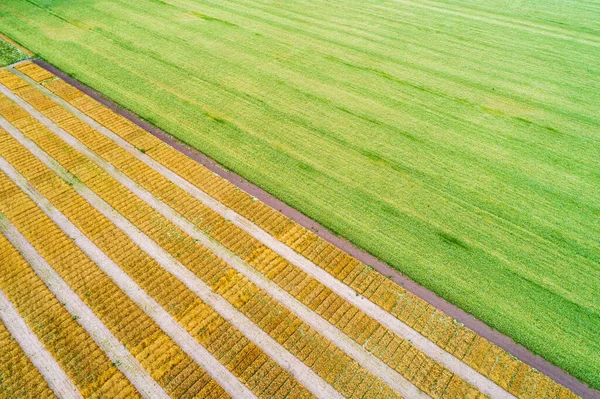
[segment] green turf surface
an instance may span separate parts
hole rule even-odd
[[[28,58],[27,55],[22,52],[9,43],[0,38],[0,67],[12,64],[14,63]]]
[[[600,5],[596,2],[535,0],[523,2],[466,1],[322,0],[273,1],[265,0],[139,0],[24,1],[5,0],[0,3],[0,30],[68,73],[104,93],[399,269],[404,273],[588,383],[600,389],[600,59]]]

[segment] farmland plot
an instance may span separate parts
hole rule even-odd
[[[0,71],[0,252],[3,261],[0,279],[0,340],[3,344],[0,397],[127,397],[164,398],[195,397],[393,397],[428,398],[464,397],[521,398],[531,397],[576,398],[572,392],[461,325],[437,309],[243,191],[37,65],[28,62]]]
[[[465,310],[596,388],[600,388],[600,301],[600,223],[600,143],[599,139],[600,11],[596,2],[574,0],[510,2],[452,0],[434,1],[369,0],[365,1],[167,0],[163,1],[85,0],[79,1],[5,0],[0,3],[0,30],[47,60],[263,188]]]

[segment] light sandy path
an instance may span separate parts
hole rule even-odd
[[[181,281],[202,300],[233,325],[272,359],[285,369],[318,398],[342,398],[339,393],[309,367],[293,355],[221,296],[213,292],[209,286],[142,232],[101,198],[72,175],[5,119],[0,116],[0,126],[30,151],[43,163],[74,188],[86,200],[120,229],[145,252],[159,263],[162,267]],[[126,289],[120,286],[118,280],[123,281],[125,275],[130,280],[128,284],[141,291],[143,290],[86,237],[79,245],[86,253],[131,297]],[[164,324],[169,319],[169,324],[178,324],[164,330],[193,358],[198,361],[198,356],[194,357],[188,350],[192,350],[189,341],[186,346],[178,341],[184,338],[194,339],[185,332],[186,337],[180,337],[184,331],[180,325],[157,303],[144,293],[147,302],[152,304]],[[15,170],[11,177],[42,209],[52,209],[57,213],[61,213],[56,209],[20,176]],[[63,231],[67,232],[69,221],[61,214],[65,220],[53,220]],[[215,359],[200,345],[194,340],[196,346],[202,348],[206,355],[218,363],[223,372],[231,373]],[[77,232],[70,229],[69,235],[84,235],[78,229]],[[200,363],[210,374],[211,365]],[[170,335],[177,333],[176,327],[181,330],[176,336]],[[144,306],[137,303],[142,309],[147,310]],[[7,167],[13,168],[5,160]],[[158,325],[164,326],[157,319]],[[105,268],[112,269],[110,273]]]
[[[11,70],[54,101],[96,130],[109,138],[122,148],[211,209],[243,230],[288,261],[301,269],[356,307],[404,339],[409,341],[426,355],[490,397],[501,399],[515,399],[513,395],[451,354],[445,351],[397,318],[351,288],[250,221],[210,196],[177,174],[147,155],[141,152],[131,144],[38,83],[16,70]],[[39,121],[61,136],[71,137],[70,145],[80,143],[25,101],[0,84],[0,90]],[[90,159],[95,159],[87,154]]]
[[[22,318],[18,312],[2,290],[0,290],[0,318],[8,330],[27,356],[38,370],[54,393],[61,399],[79,399],[83,397],[62,369]],[[4,231],[5,227],[5,220],[4,216],[0,214],[0,229]]]
[[[154,300],[141,288],[57,209],[33,187],[4,158],[0,157],[0,169],[12,179],[69,238],[73,240],[83,252],[87,255],[149,316],[194,360],[234,398],[252,398],[256,396],[201,345]],[[122,364],[121,368],[125,375],[131,380],[128,371],[136,369],[134,364],[128,365],[119,356],[115,361],[119,360]],[[160,390],[144,396],[150,399],[157,398],[170,398],[159,386]],[[80,299],[57,274],[56,277],[65,285],[64,290],[69,290],[74,297],[68,296],[71,302]],[[34,249],[29,245],[23,254],[36,253]],[[142,393],[145,392],[132,380],[137,389]],[[74,314],[81,316],[81,311],[77,310]],[[140,373],[145,372],[138,363]],[[88,308],[91,316],[96,317]],[[6,121],[0,120],[0,126]],[[59,297],[62,302],[71,303],[66,301]],[[131,376],[136,378],[138,372]],[[103,343],[97,341],[101,347]],[[73,185],[80,184],[74,181]],[[30,258],[25,259],[30,262]],[[117,345],[122,348],[122,344]]]
[[[143,368],[135,358],[125,349],[123,345],[97,317],[92,311],[41,256],[4,215],[0,214],[0,230],[19,252],[49,289],[64,306],[70,314],[77,318],[78,323],[86,330],[98,345],[117,366],[136,388],[142,396],[148,399],[166,399],[170,398]],[[81,397],[66,375],[54,360],[50,364],[45,356],[42,370],[34,362],[53,390],[52,384],[59,384],[60,394],[68,394],[64,397]],[[14,170],[4,158],[0,157],[0,169],[13,180]],[[30,340],[20,343],[26,354],[31,344],[31,350],[40,353],[36,343],[29,335]],[[46,368],[50,367],[50,375]]]

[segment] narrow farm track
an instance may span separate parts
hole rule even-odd
[[[549,398],[568,398],[576,395],[466,328],[381,275],[249,195],[37,65],[26,62],[0,71],[0,232],[0,253],[4,254],[0,279],[0,304],[24,321],[48,362],[56,362],[54,378],[32,355],[22,339],[15,338],[24,350],[11,346],[9,363],[0,366],[9,370],[10,381],[20,381],[27,375],[49,383],[36,385],[36,397],[91,397],[103,394],[107,397],[266,397]],[[2,312],[0,343],[13,333]],[[12,389],[24,389],[13,383],[0,386],[0,397],[11,397]]]

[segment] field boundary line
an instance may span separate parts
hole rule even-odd
[[[225,299],[213,291],[209,286],[141,231],[94,192],[80,181],[34,143],[23,135],[19,130],[0,116],[0,126],[6,130],[48,168],[55,172],[59,177],[71,185],[76,192],[129,237],[137,245],[167,271],[180,281],[197,296],[247,337],[251,341],[316,396],[322,398],[342,398],[339,393],[309,367],[293,355],[241,312],[236,309]],[[86,246],[92,246],[99,252],[93,259],[104,271],[105,267],[116,268],[126,277],[124,272],[86,237]],[[152,299],[153,305],[165,312],[166,317],[172,317]],[[44,207],[56,208],[46,200],[42,203]],[[198,345],[199,345],[176,321],[172,320],[181,329]],[[131,285],[135,285],[138,290],[144,291],[128,276]],[[35,188],[29,185],[27,193],[36,192]],[[44,200],[39,193],[33,193],[38,197],[35,202]],[[146,310],[145,305],[139,304],[142,309]],[[54,132],[63,138],[61,132]],[[197,360],[192,354],[188,353],[193,359]],[[232,394],[233,397],[248,397],[240,396]],[[202,347],[209,356],[213,356]],[[0,92],[4,89],[0,84]],[[183,348],[179,341],[173,338]],[[78,233],[85,237],[78,229]]]
[[[600,398],[600,391],[595,390],[560,368],[516,342],[510,337],[494,329],[474,316],[421,285],[388,264],[339,235],[332,232],[322,225],[236,173],[226,168],[210,157],[186,144],[117,103],[102,93],[72,77],[45,61],[33,57],[32,62],[58,77],[109,109],[165,143],[178,152],[188,157],[252,197],[256,198],[262,202],[320,238],[363,263],[371,266],[380,274],[387,277],[403,289],[420,298],[519,360],[584,398]],[[16,74],[31,81],[28,77],[18,71],[11,69]]]
[[[0,230],[18,251],[48,288],[63,305],[70,314],[77,318],[78,322],[89,334],[110,359],[136,388],[142,396],[148,399],[161,398],[166,399],[170,397],[143,368],[140,364],[104,324],[33,247],[27,240],[6,217],[0,213]],[[16,171],[4,158],[0,157],[0,168],[12,181],[25,179],[16,175]]]
[[[17,74],[48,97],[96,130],[106,136],[126,151],[223,217],[243,230],[292,264],[298,267],[341,297],[400,337],[406,340],[429,357],[484,393],[494,398],[512,399],[517,398],[506,390],[465,363],[436,345],[418,332],[323,269],[275,238],[255,224],[201,190],[185,179],[145,154],[113,132],[44,87],[34,82],[18,70]],[[100,158],[71,136],[14,93],[5,93],[5,87],[0,84],[0,90],[27,111],[39,121],[47,126],[71,145],[91,159]],[[106,162],[109,169],[116,170],[112,165],[102,159],[96,162]],[[84,153],[77,143],[92,154]],[[72,140],[65,140],[64,135],[70,136]],[[132,182],[133,187],[138,184]]]
[[[0,167],[36,204],[64,233],[76,243],[79,247],[103,272],[107,274],[124,293],[158,324],[161,329],[229,393],[232,397],[247,398],[257,397],[246,387],[209,352],[200,344],[180,325],[152,298],[105,254],[63,214],[44,197],[2,157],[0,157]],[[159,398],[170,398],[163,390],[164,395],[146,396],[150,399]],[[73,186],[81,184],[75,179],[71,179]],[[5,122],[0,118],[0,126]]]
[[[0,33],[0,39],[1,39],[7,42],[12,45],[23,53],[27,56],[32,58],[35,54],[31,51],[14,40],[8,36],[2,33]],[[28,60],[23,60],[26,61]]]
[[[4,292],[0,288],[0,319],[26,355],[40,373],[50,388],[59,398],[68,399],[82,399],[84,398],[57,362],[39,340],[35,333],[31,330]],[[0,229],[7,238],[9,234],[5,233],[6,223],[5,216],[0,213]]]

